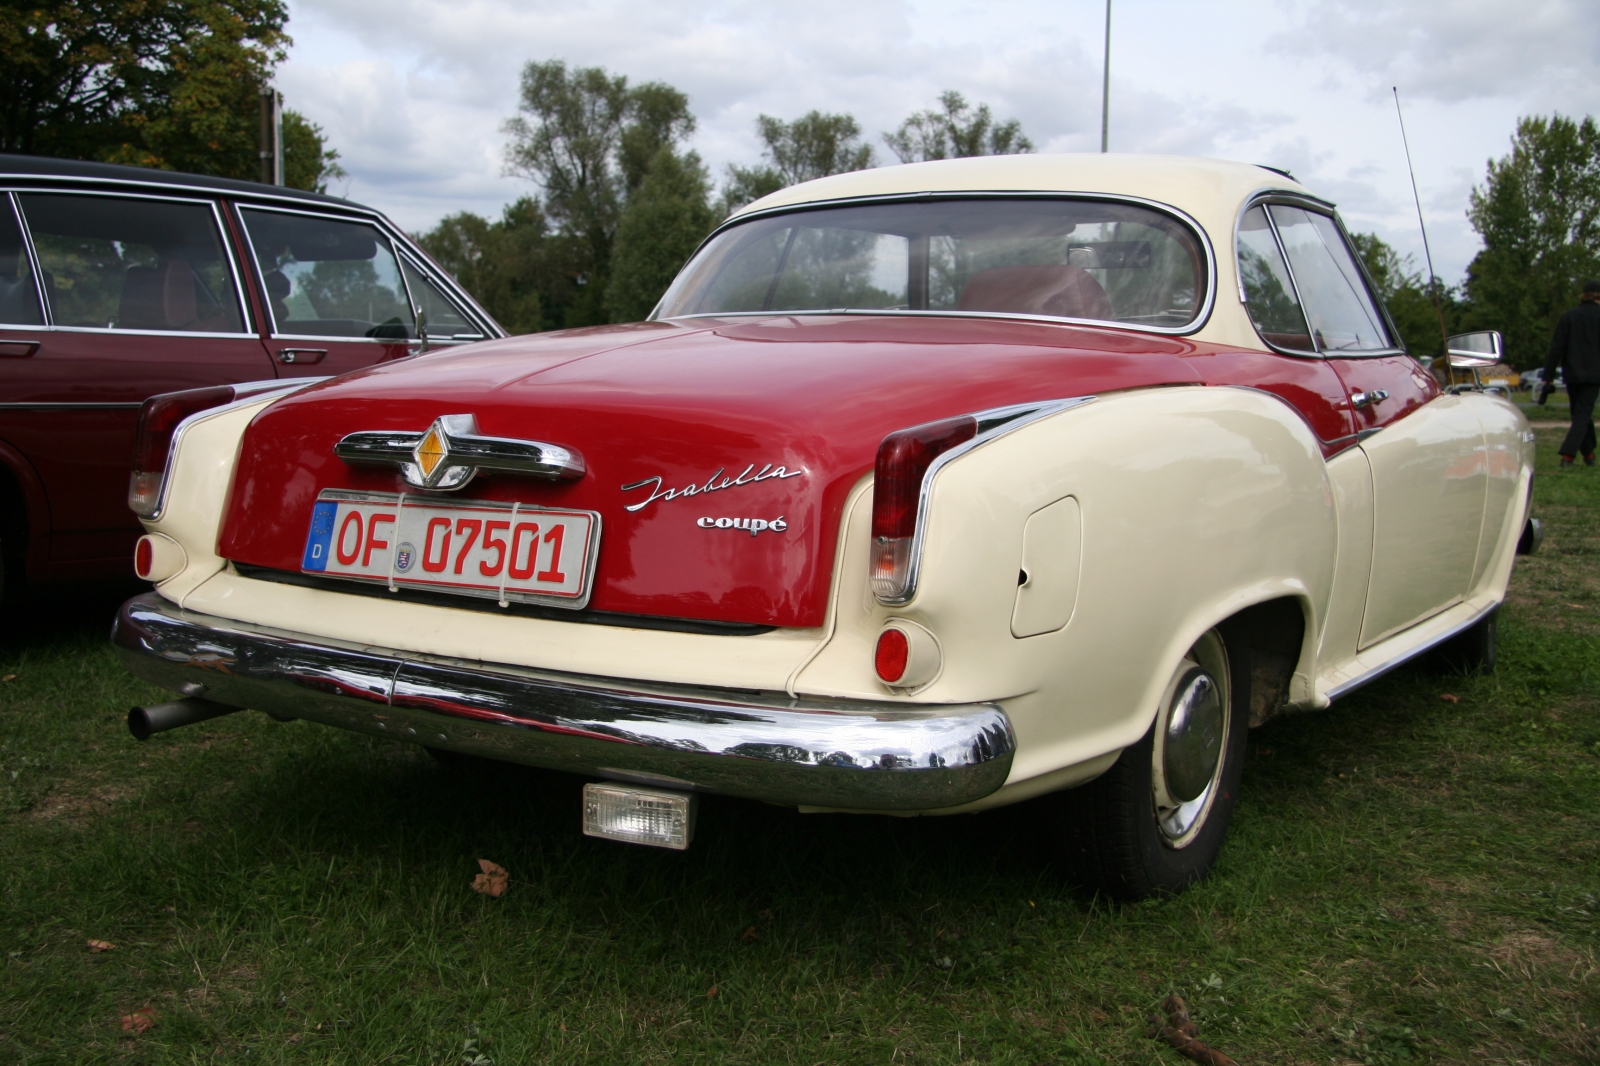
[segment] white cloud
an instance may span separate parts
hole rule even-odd
[[[490,214],[532,187],[502,174],[503,120],[515,112],[520,68],[530,58],[598,66],[637,81],[662,80],[688,93],[700,125],[693,144],[719,178],[726,165],[759,157],[753,122],[760,112],[791,118],[814,108],[855,114],[887,163],[880,135],[951,87],[1017,120],[1044,151],[1093,151],[1099,147],[1103,0],[776,0],[561,0],[386,0],[292,0],[290,30],[297,41],[278,79],[290,103],[322,125],[351,175],[346,194],[380,208],[414,231],[460,209]],[[1400,85],[1437,267],[1446,279],[1458,278],[1478,245],[1464,218],[1467,194],[1489,156],[1501,155],[1519,113],[1600,111],[1600,82],[1595,63],[1600,27],[1583,0],[1234,0],[1114,0],[1111,104],[1113,149],[1216,155],[1285,167],[1339,204],[1352,228],[1376,231],[1422,262],[1410,187],[1388,87]]]

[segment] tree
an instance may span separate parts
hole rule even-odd
[[[719,205],[724,217],[748,203],[785,187],[821,177],[871,168],[876,164],[871,145],[860,143],[861,127],[855,118],[847,114],[829,114],[814,110],[789,123],[763,114],[757,118],[757,132],[763,143],[764,163],[749,168],[729,166],[729,178]]]
[[[680,156],[663,145],[636,191],[631,195],[618,224],[607,303],[613,322],[642,321],[651,311],[686,260],[716,223],[709,203],[710,181],[698,155],[692,152]]]
[[[418,242],[512,334],[529,333],[561,325],[546,314],[571,299],[570,282],[561,264],[563,248],[551,235],[544,213],[533,199],[524,197],[505,208],[501,219],[493,222],[468,211],[445,217],[434,229],[417,236]]]
[[[1558,115],[1519,119],[1509,155],[1487,163],[1486,183],[1472,191],[1468,217],[1485,245],[1469,266],[1465,290],[1472,304],[1470,320],[1474,327],[1500,329],[1505,335],[1508,361],[1521,369],[1542,365],[1558,315],[1575,303],[1583,280],[1600,276],[1600,128],[1591,115],[1578,122]]]
[[[1440,327],[1440,309],[1435,306],[1433,293],[1438,292],[1446,329],[1451,333],[1460,332],[1465,308],[1454,292],[1434,277],[1431,288],[1414,268],[1414,257],[1403,256],[1373,233],[1355,233],[1350,236],[1409,352],[1422,356],[1439,356],[1443,349]]]
[[[0,150],[146,165],[246,178],[258,173],[257,94],[290,41],[283,31],[288,10],[281,0],[0,0]]]
[[[520,113],[503,126],[511,138],[506,155],[508,171],[534,179],[543,189],[543,211],[572,257],[565,264],[577,295],[559,310],[559,318],[566,327],[606,322],[612,248],[629,193],[642,186],[653,162],[692,132],[695,126],[685,94],[659,82],[629,88],[626,77],[611,75],[601,68],[568,69],[564,61],[529,62],[522,73]]]
[[[282,138],[284,155],[285,186],[326,194],[329,181],[349,176],[338,162],[339,152],[326,146],[326,139],[320,127],[295,111],[286,109],[283,114]]]
[[[1035,146],[1022,132],[1019,121],[1014,119],[996,125],[988,104],[981,104],[973,111],[961,93],[952,90],[941,93],[939,103],[943,110],[931,109],[914,114],[907,118],[894,133],[884,134],[884,141],[903,163],[989,155],[1019,154],[1032,152]]]

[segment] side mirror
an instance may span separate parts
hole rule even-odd
[[[1461,369],[1482,368],[1495,365],[1500,362],[1503,350],[1503,335],[1497,331],[1481,331],[1449,337],[1446,343],[1449,367]]]

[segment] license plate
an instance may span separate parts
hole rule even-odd
[[[601,525],[600,514],[490,501],[443,500],[415,495],[324,490],[315,504],[302,564],[304,572],[382,583],[393,589],[410,587],[471,596],[581,608],[589,599]]]

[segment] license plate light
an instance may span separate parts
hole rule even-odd
[[[695,809],[693,794],[606,783],[590,783],[583,788],[583,831],[585,835],[617,841],[678,850],[685,850],[692,840]]]

